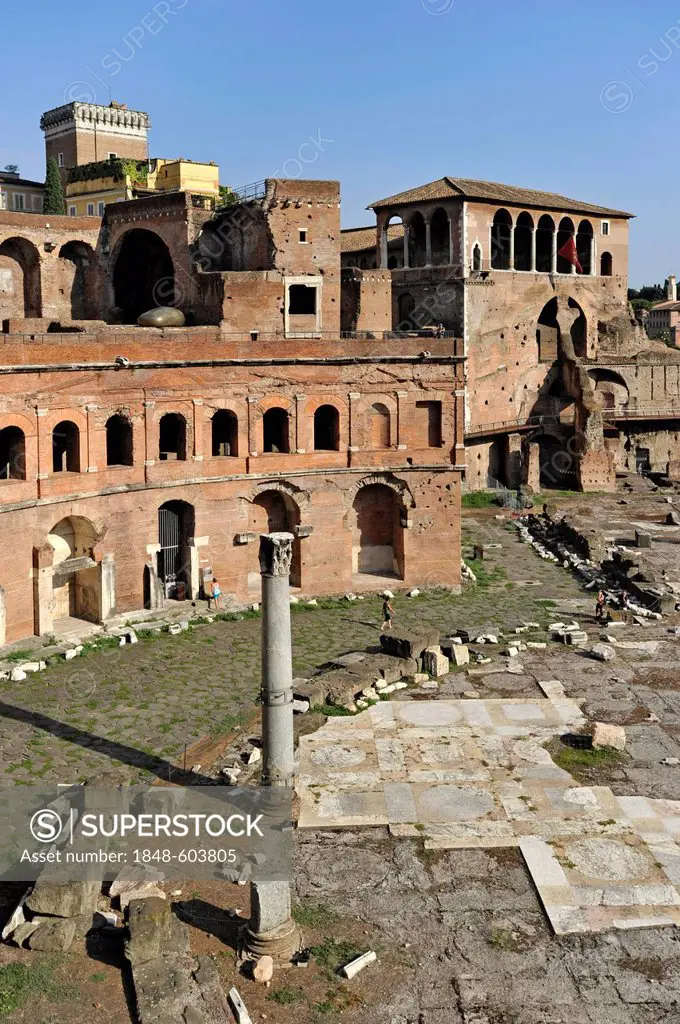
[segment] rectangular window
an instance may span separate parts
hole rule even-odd
[[[302,244],[307,244],[308,240],[307,233],[307,229],[299,229],[299,242]]]
[[[108,157],[109,160],[112,160],[117,158],[117,153],[113,152],[109,152]]]
[[[610,221],[601,221],[601,232],[604,237],[610,234]]]
[[[57,161],[59,168],[64,167],[64,156],[63,152],[59,152],[57,156]]]
[[[416,416],[418,428],[418,444],[432,448],[442,447],[442,401],[421,401],[416,403]]]
[[[94,203],[88,203],[87,206],[87,215],[90,216],[94,216]]]
[[[100,216],[104,216],[105,209],[105,205],[106,205],[104,201],[100,201],[98,204],[98,215]]]
[[[316,286],[296,285],[289,286],[289,305],[288,312],[292,315],[315,315],[317,311],[317,290]]]
[[[15,193],[14,198],[14,209],[18,211],[23,211],[25,208],[25,200],[23,194]]]
[[[74,217],[78,214],[77,213],[76,206],[69,206],[69,216]]]

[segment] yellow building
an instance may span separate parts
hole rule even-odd
[[[208,202],[219,198],[219,168],[214,162],[202,163],[181,158],[173,160],[162,158],[148,160],[114,159],[76,166],[69,169],[66,187],[66,201],[67,213],[71,216],[103,216],[106,206],[114,202],[130,200],[160,192],[186,191],[206,197]]]
[[[42,213],[44,187],[43,183],[22,179],[17,171],[0,170],[0,210],[6,210],[18,212]]]

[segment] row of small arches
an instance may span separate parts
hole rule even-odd
[[[80,429],[73,421],[63,419],[52,430],[52,472],[80,472]],[[106,466],[133,466],[133,430],[131,420],[117,412],[106,421]],[[19,426],[8,426],[0,431],[0,480],[26,479],[25,435]],[[187,459],[187,421],[181,413],[169,412],[160,417],[158,455],[159,461],[181,461]],[[213,457],[239,457],[238,417],[233,411],[220,409],[215,412],[211,420],[211,453]],[[263,413],[263,451],[267,453],[289,453],[291,449],[290,413],[283,407],[273,407]],[[315,451],[338,451],[340,446],[340,415],[335,405],[323,404],[314,411],[313,442]],[[371,448],[389,448],[391,444],[391,413],[383,403],[374,403],[368,410],[368,437]]]

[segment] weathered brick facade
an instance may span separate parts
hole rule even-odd
[[[457,339],[393,339],[389,332],[389,273],[354,280],[347,307],[358,307],[350,337],[341,336],[339,193],[337,182],[269,182],[239,228],[222,231],[220,243],[248,254],[245,266],[219,269],[228,259],[201,242],[237,216],[234,207],[214,217],[185,193],[114,205],[101,220],[0,216],[0,239],[17,238],[20,244],[3,249],[14,287],[0,294],[0,375],[0,642],[53,632],[66,615],[100,621],[116,613],[157,606],[165,593],[194,598],[207,575],[219,577],[223,592],[242,602],[258,598],[257,535],[265,529],[290,529],[296,536],[292,583],[304,594],[324,594],[391,585],[458,584],[460,564],[460,484],[463,450],[463,359]],[[122,323],[133,316],[133,303],[172,301],[188,314],[189,326],[163,331]]]

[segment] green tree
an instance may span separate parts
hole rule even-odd
[[[43,211],[46,214],[57,215],[62,215],[66,213],[66,207],[61,177],[56,160],[51,156],[47,161]]]

